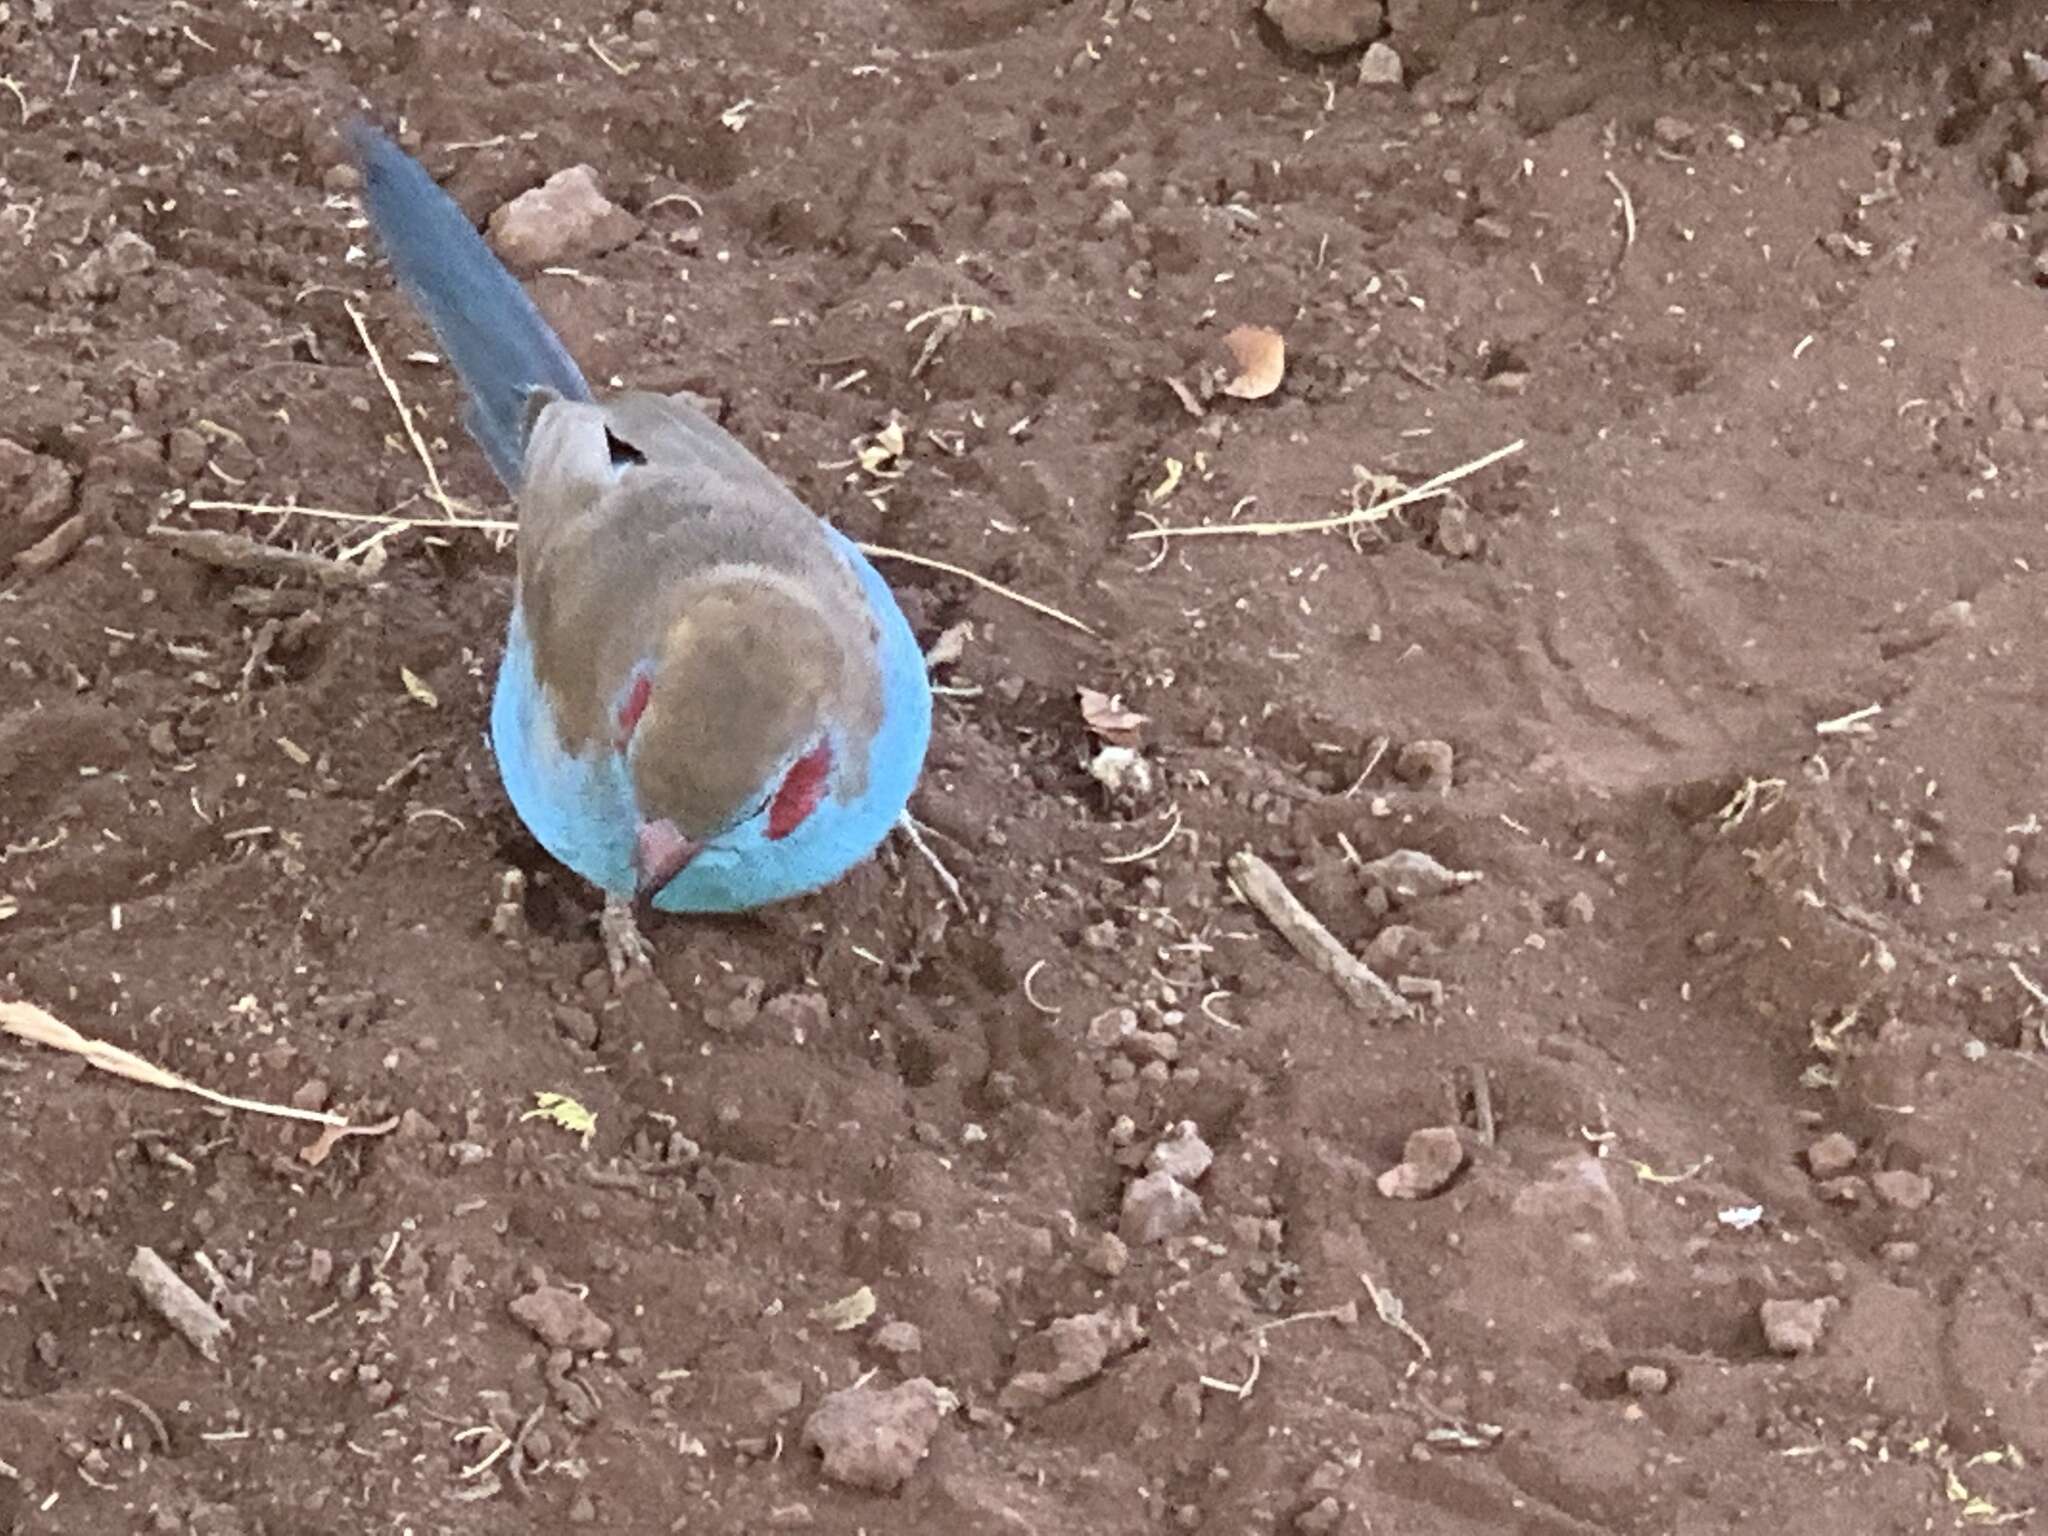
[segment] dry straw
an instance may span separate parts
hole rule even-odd
[[[223,1094],[171,1072],[117,1045],[86,1037],[35,1004],[18,1002],[0,1002],[0,1033],[77,1056],[96,1069],[142,1085],[190,1094],[223,1108],[307,1122],[339,1130],[351,1128],[346,1118],[329,1112],[280,1105]]]

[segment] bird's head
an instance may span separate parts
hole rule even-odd
[[[630,670],[614,703],[615,745],[623,757],[639,815],[633,864],[638,896],[648,900],[684,870],[708,845],[754,823],[768,840],[784,839],[801,827],[834,788],[842,771],[828,717],[845,666],[841,645],[814,605],[773,578],[735,575],[695,594],[667,628],[658,649]]]

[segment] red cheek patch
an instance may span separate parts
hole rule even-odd
[[[618,709],[616,744],[622,749],[631,738],[651,698],[651,678],[644,670],[633,678],[624,701]]]
[[[813,813],[824,797],[833,759],[830,744],[822,744],[795,762],[789,771],[769,807],[767,837],[772,840],[780,840],[790,835]]]

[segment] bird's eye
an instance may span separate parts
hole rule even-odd
[[[644,464],[646,460],[645,454],[631,444],[607,429],[606,437],[611,467],[616,470],[624,467]]]

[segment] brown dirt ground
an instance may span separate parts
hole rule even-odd
[[[1885,1534],[2008,1520],[2048,1500],[2048,1017],[2042,956],[2048,389],[2035,255],[2048,228],[2048,102],[2021,48],[2042,43],[2035,5],[1395,2],[1405,91],[1287,52],[1237,0],[926,0],[628,7],[578,21],[534,0],[388,6],[2,3],[0,563],[57,529],[69,557],[0,570],[0,989],[223,1091],[405,1121],[308,1167],[309,1129],[123,1084],[35,1046],[0,1046],[0,1529],[18,1532],[824,1531]],[[145,533],[160,520],[332,551],[363,529],[190,508],[206,498],[424,513],[419,472],[343,306],[357,295],[456,491],[488,504],[492,486],[337,174],[336,121],[360,103],[405,119],[430,166],[477,215],[578,160],[648,224],[639,240],[534,286],[594,374],[694,390],[849,532],[971,566],[1080,615],[1092,641],[949,577],[891,566],[922,636],[971,620],[918,804],[974,913],[898,849],[826,894],[757,919],[657,924],[660,982],[611,996],[581,885],[549,865],[504,806],[481,733],[511,562],[479,534],[396,536],[374,586],[328,588],[202,567]],[[959,1401],[895,1494],[830,1483],[799,1433],[822,1397],[865,1374],[937,1381]],[[1443,988],[1413,1023],[1366,1022],[1231,893],[1222,861],[1247,845],[1273,862],[1338,935]],[[1527,448],[1441,506],[1365,532],[1133,545],[1144,526],[1341,511],[1360,465],[1414,482],[1518,438]],[[1184,1118],[1215,1148],[1198,1229],[1114,1259],[1101,1241],[1147,1148]],[[1037,1329],[1131,1306],[1144,1341],[1043,1408],[998,1399]],[[1193,417],[1169,391],[1243,321],[1287,334],[1286,386]],[[214,1295],[236,1327],[217,1367],[172,1334],[125,1277],[145,1243]],[[1090,776],[1078,686],[1145,711],[1152,790],[1112,798]],[[541,1282],[585,1289],[610,1344],[552,1356],[507,1308]],[[1485,878],[1387,915],[1355,864],[1405,847]],[[1412,1130],[1463,1124],[1464,1173],[1412,1204],[1375,1190]],[[1760,1304],[1833,1297],[1817,1350],[1774,1355]],[[843,467],[893,412],[912,446],[893,481]],[[920,312],[956,300],[986,307],[917,375]],[[541,1090],[570,1093],[597,1117],[589,1142],[525,1114]],[[1403,746],[1453,746],[1450,790],[1397,776]],[[1817,1180],[1806,1151],[1833,1131],[1854,1138],[1854,1166]],[[866,1284],[878,1311],[844,1332],[812,1313]],[[1404,1304],[1415,1340],[1377,1318],[1361,1275]],[[510,870],[527,877],[516,922],[492,924]]]

